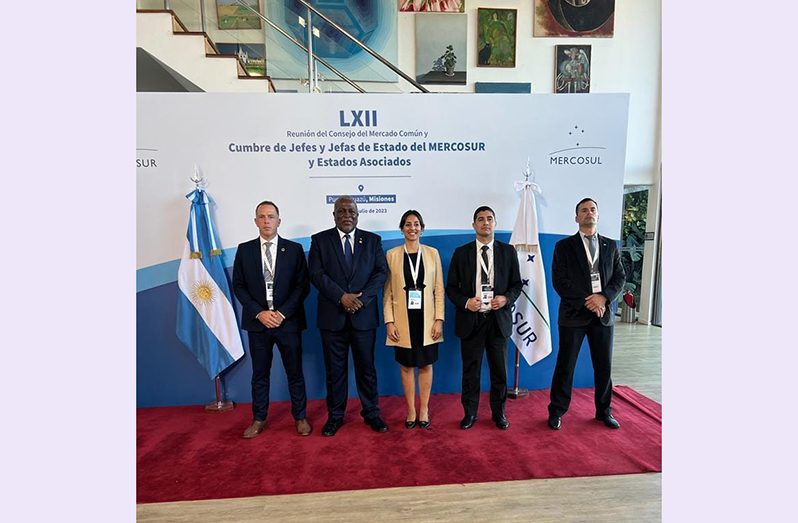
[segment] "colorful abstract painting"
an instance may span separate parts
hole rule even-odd
[[[467,14],[442,14],[438,13],[416,17],[415,23],[416,71],[416,81],[423,84],[455,84],[466,85],[467,55]]]
[[[399,0],[399,11],[404,12],[453,12],[464,13],[465,0]]]
[[[556,52],[555,93],[590,93],[591,61],[591,45],[555,45]]]
[[[614,33],[614,20],[615,0],[534,0],[534,12],[533,35],[537,37],[612,37]]]
[[[478,8],[478,53],[477,66],[484,67],[516,67],[516,41],[517,9],[490,9]]]
[[[398,40],[397,33],[398,15],[395,0],[317,0],[311,4],[364,44],[393,64],[398,63]],[[353,81],[398,82],[398,76],[363,49],[318,16],[313,13],[312,22],[316,36],[313,41],[313,52]],[[285,79],[306,79],[308,59],[305,51],[287,40],[285,36],[270,27],[266,27],[269,68],[269,74],[272,78]],[[298,20],[307,16],[307,9],[295,0],[269,0],[265,5],[267,17],[274,21],[300,43],[306,46],[307,28]],[[339,80],[338,76],[320,63],[318,69],[322,80]]]

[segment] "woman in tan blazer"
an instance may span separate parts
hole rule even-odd
[[[429,403],[433,372],[432,365],[438,358],[438,344],[443,341],[444,293],[442,267],[439,253],[436,249],[419,243],[424,229],[424,223],[420,213],[414,210],[407,210],[400,220],[400,228],[404,236],[404,243],[386,252],[389,275],[385,283],[383,308],[387,334],[386,345],[394,347],[396,361],[400,364],[402,382],[407,406],[405,427],[411,429],[417,425],[425,429],[430,426]],[[417,414],[415,406],[415,373],[414,368],[418,368],[420,407]]]

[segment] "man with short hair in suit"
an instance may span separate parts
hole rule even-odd
[[[374,362],[376,329],[379,324],[378,309],[381,303],[377,296],[387,278],[387,265],[380,236],[357,228],[359,214],[355,201],[349,196],[341,196],[334,203],[333,215],[336,227],[317,233],[311,237],[311,245],[308,257],[311,281],[318,290],[318,324],[321,334],[326,373],[328,419],[322,430],[322,436],[334,436],[343,423],[348,394],[348,354],[351,347],[355,371],[357,388],[361,403],[361,417],[375,432],[386,432],[389,428],[380,417],[376,371]]]
[[[277,205],[270,201],[263,201],[256,206],[254,221],[260,232],[259,237],[239,245],[235,256],[233,272],[233,290],[242,306],[241,327],[248,331],[250,354],[253,368],[252,379],[253,420],[242,436],[247,439],[257,437],[265,427],[269,403],[270,373],[275,342],[280,351],[287,378],[292,411],[298,435],[307,436],[313,430],[306,418],[306,391],[302,365],[302,346],[301,333],[306,327],[304,301],[309,291],[309,277],[304,251],[301,245],[278,236],[278,228],[281,222]]]
[[[505,430],[510,426],[505,414],[506,390],[507,340],[513,331],[510,310],[523,289],[516,252],[513,247],[494,239],[494,231],[496,224],[495,214],[489,206],[481,206],[474,212],[472,225],[476,233],[476,240],[457,248],[452,257],[446,285],[446,294],[455,307],[455,333],[461,340],[461,352],[463,368],[461,402],[464,409],[464,417],[460,423],[461,430],[470,429],[476,421],[480,390],[480,380],[483,352],[486,353],[490,372],[490,404],[492,419],[498,428]]]
[[[560,296],[559,317],[559,351],[551,385],[548,425],[553,431],[561,428],[562,418],[570,404],[575,366],[582,342],[587,335],[594,372],[595,398],[595,417],[609,428],[617,429],[621,426],[612,414],[611,404],[612,384],[610,375],[613,339],[614,319],[610,306],[621,291],[625,282],[625,275],[616,241],[597,234],[597,225],[599,216],[597,203],[592,198],[584,198],[576,206],[575,222],[579,224],[579,233],[557,242],[554,252],[552,267],[552,277],[555,290]]]

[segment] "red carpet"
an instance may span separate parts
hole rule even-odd
[[[432,430],[404,429],[404,398],[393,396],[379,399],[384,418],[391,428],[387,434],[374,433],[360,418],[358,399],[350,399],[344,425],[333,438],[320,436],[326,413],[324,400],[309,401],[308,416],[315,432],[304,438],[296,435],[288,401],[271,404],[267,429],[254,440],[244,440],[241,435],[251,420],[250,404],[243,404],[226,413],[205,413],[201,406],[139,409],[137,413],[137,501],[141,503],[208,499],[405,486],[449,484],[561,477],[607,475],[661,471],[661,405],[625,386],[614,387],[613,412],[623,427],[613,431],[594,419],[593,389],[575,389],[571,406],[560,431],[552,431],[546,426],[548,390],[533,391],[527,398],[507,401],[507,416],[512,424],[507,432],[498,430],[490,419],[487,392],[481,398],[478,422],[471,430],[461,431],[458,425],[462,412],[458,394],[434,395],[430,403]]]

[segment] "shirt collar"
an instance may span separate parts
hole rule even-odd
[[[353,241],[355,236],[356,228],[355,228],[349,233],[345,233],[336,227],[336,230],[339,236],[339,238],[343,243],[345,234],[349,234],[350,236],[351,241]]]
[[[477,248],[477,252],[481,252],[481,248],[483,245],[487,245],[490,251],[494,250],[493,249],[494,240],[492,240],[488,243],[484,244],[477,239],[476,242]]]
[[[276,247],[277,243],[278,243],[279,235],[276,235],[271,241],[274,247]],[[264,244],[267,243],[267,239],[266,241],[262,236],[259,236],[260,244],[262,250]]]

